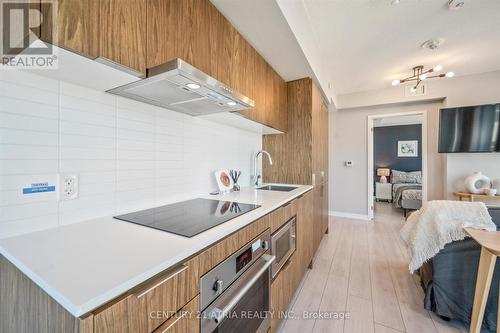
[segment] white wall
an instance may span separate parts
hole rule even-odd
[[[330,113],[329,117],[330,139],[329,144],[334,156],[330,158],[331,189],[330,194],[330,211],[341,213],[353,214],[367,216],[368,194],[367,189],[368,185],[368,141],[367,132],[368,124],[367,119],[368,115],[385,114],[414,111],[427,111],[427,130],[428,156],[427,160],[428,180],[428,199],[435,199],[443,196],[444,156],[437,153],[438,123],[438,117],[439,103],[420,103],[408,105],[370,107]],[[353,161],[354,165],[350,167],[343,166],[346,160]]]
[[[482,171],[492,178],[500,178],[500,169],[494,166],[500,165],[500,153],[480,154],[437,154],[439,117],[438,110],[443,107],[474,105],[500,102],[500,71],[489,73],[458,77],[452,79],[430,80],[426,82],[428,94],[424,97],[414,98],[404,98],[404,88],[400,86],[365,92],[338,96],[337,112],[330,115],[330,130],[334,133],[330,143],[335,154],[330,164],[330,173],[333,177],[333,186],[329,210],[366,215],[367,191],[366,157],[367,141],[367,115],[419,110],[428,110],[428,145],[429,199],[451,198],[453,191],[460,190],[464,178],[475,171]],[[341,165],[345,159],[351,159],[357,164],[351,169],[347,169]]]
[[[22,72],[3,70],[0,74],[0,238],[27,232],[174,201],[205,194],[215,189],[212,171],[221,168],[242,169],[242,185],[248,185],[253,153],[261,148],[261,135],[233,128],[75,85]],[[57,193],[22,194],[22,189],[35,182],[48,182],[57,186],[58,173],[79,174],[81,196],[75,200],[59,202]]]

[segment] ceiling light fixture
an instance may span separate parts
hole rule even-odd
[[[450,72],[434,75],[429,76],[429,74],[437,72],[442,70],[442,66],[438,65],[433,68],[424,71],[424,66],[420,65],[413,68],[413,75],[404,79],[398,80],[393,80],[392,83],[393,87],[403,83],[410,82],[415,82],[415,85],[411,88],[412,92],[415,92],[417,88],[422,81],[427,79],[438,78],[443,78],[445,77],[450,78],[454,76],[454,72]]]

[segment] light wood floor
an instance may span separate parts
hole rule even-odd
[[[374,222],[331,217],[329,223],[329,234],[325,235],[316,256],[313,269],[307,272],[292,302],[290,309],[298,319],[289,319],[283,322],[281,328],[282,333],[298,332],[302,333],[319,332],[397,333],[401,332],[429,333],[468,332],[459,322],[446,322],[423,308],[423,292],[419,284],[418,277],[410,274],[408,270],[408,257],[405,249],[399,238],[399,229],[404,220],[401,213],[393,210],[389,204],[377,204]],[[328,313],[333,311],[348,314],[350,318],[340,319],[303,319],[303,311],[319,311]]]

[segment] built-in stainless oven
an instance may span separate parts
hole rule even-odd
[[[224,332],[253,333],[267,333],[270,326],[270,294],[271,266],[274,261],[275,257],[268,254],[270,238],[270,232],[269,229],[223,262],[201,277],[200,284],[201,333]]]
[[[273,279],[274,278],[296,249],[296,217],[293,217],[271,235],[271,254],[276,257],[271,269]]]

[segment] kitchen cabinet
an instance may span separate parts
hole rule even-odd
[[[99,0],[88,0],[84,1],[78,0],[56,0],[49,2],[45,1],[41,2],[41,11],[43,19],[41,23],[40,32],[40,38],[45,41],[93,59],[98,56],[98,22]]]
[[[151,332],[169,318],[167,315],[173,315],[199,293],[199,264],[198,257],[194,257],[188,261],[168,270],[164,273],[142,284],[137,288],[129,292],[126,297],[101,311],[94,312],[94,333],[131,332]],[[157,311],[163,312],[160,316],[150,316]]]
[[[255,104],[254,109],[239,111],[240,114],[250,119],[282,131],[287,130],[285,82],[216,8],[207,0],[152,0],[147,2],[147,68],[157,66],[176,58],[181,58],[196,67],[233,89],[254,100]]]
[[[199,295],[192,300],[184,307],[154,331],[153,333],[197,333],[200,331],[200,327],[199,320],[197,314],[199,310]]]
[[[314,236],[313,241],[315,253],[323,234],[328,230],[328,110],[320,91],[310,78],[287,82],[287,100],[288,132],[283,135],[263,135],[263,148],[269,152],[273,159],[273,165],[263,164],[264,182],[275,183],[308,184],[314,185],[314,196],[313,229],[310,229]]]
[[[163,64],[176,58],[180,58],[242,94],[255,101],[255,108],[238,112],[250,119],[283,132],[287,131],[287,105],[286,83],[264,59],[217,9],[209,0],[90,0],[86,1],[68,0],[58,0],[57,15],[53,15],[48,5],[41,5],[45,19],[41,29],[41,38],[90,58],[97,58],[101,61],[140,76],[145,76],[147,69]],[[56,32],[51,28],[55,19]]]
[[[297,245],[295,251],[272,282],[271,289],[271,308],[276,311],[271,324],[274,330],[280,322],[279,311],[286,311],[314,254],[310,230],[314,222],[312,218],[314,191],[305,193],[221,240],[200,251],[181,263],[169,268],[96,309],[79,318],[73,316],[0,254],[0,270],[2,274],[0,281],[0,291],[2,306],[0,310],[0,331],[55,333],[64,332],[80,333],[121,332],[126,333],[199,332],[200,320],[197,314],[200,307],[200,277],[254,239],[270,228],[276,230],[291,217],[297,216]]]
[[[133,70],[139,75],[144,75],[146,71],[146,33],[147,21],[146,0],[100,0],[99,11],[99,57]]]

